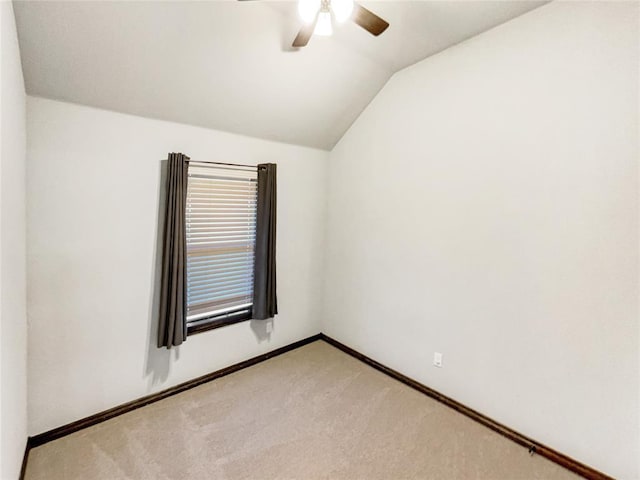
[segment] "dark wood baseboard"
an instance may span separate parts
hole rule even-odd
[[[613,480],[613,478],[511,429],[492,419],[370,358],[326,335],[321,333],[255,357],[164,390],[121,405],[29,438],[26,447],[20,476],[20,480],[24,479],[30,449],[139,408],[251,366],[318,340],[322,340],[383,373],[440,402],[528,449],[532,453],[540,455],[588,479],[595,480]]]
[[[597,470],[567,456],[549,447],[521,434],[502,424],[452,399],[368,357],[324,334],[319,335],[322,340],[370,366],[420,392],[440,402],[528,449],[530,453],[534,453],[542,456],[573,472],[591,480],[613,480],[613,478]]]
[[[194,379],[170,388],[126,403],[93,415],[34,436],[29,438],[28,448],[34,448],[62,437],[147,405],[177,394],[224,376],[238,371],[321,339],[320,333],[277,349]],[[25,458],[25,466],[26,462],[27,451]]]
[[[29,437],[26,442],[25,449],[21,466],[21,468],[19,476],[19,480],[23,480],[25,479],[27,463],[28,462],[28,458],[31,447],[31,441]]]

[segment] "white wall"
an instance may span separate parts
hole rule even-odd
[[[638,478],[639,427],[638,220],[638,2],[553,2],[396,74],[333,150],[330,158],[325,333],[513,428],[608,473],[623,478]],[[431,366],[434,350],[445,354],[442,370]]]
[[[42,99],[27,97],[28,238],[29,380],[29,434],[36,434],[207,373],[320,332],[320,318],[323,265],[327,152],[244,137],[195,127],[147,119]],[[159,206],[161,161],[172,151],[185,152],[191,159],[253,164],[272,161],[278,164],[278,289],[279,311],[270,340],[261,340],[265,335],[263,322],[245,322],[189,337],[184,345],[172,352],[155,348],[159,265]]]
[[[18,478],[27,438],[27,409],[26,355],[27,341],[26,305],[25,202],[25,151],[26,147],[25,94],[12,2],[0,1],[0,200],[0,427],[0,478],[13,480]]]

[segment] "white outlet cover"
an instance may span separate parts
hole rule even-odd
[[[434,357],[433,362],[434,366],[441,368],[442,366],[442,353],[436,352],[434,352]]]

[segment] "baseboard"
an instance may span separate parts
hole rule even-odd
[[[538,454],[571,471],[591,480],[613,480],[613,478],[603,473],[522,434],[436,391],[368,357],[322,333],[319,337],[324,341],[381,372],[434,399],[470,418],[526,448],[532,453]]]
[[[70,434],[139,408],[185,391],[208,382],[251,366],[311,343],[320,339],[320,334],[318,334],[290,344],[211,373],[202,376],[162,391],[140,398],[54,429],[41,433],[29,438],[28,447],[34,448]],[[28,450],[25,456],[25,467]]]
[[[30,438],[28,438],[25,445],[25,449],[21,466],[21,468],[19,476],[19,480],[24,480],[25,478],[26,470],[28,459],[29,454],[31,447],[31,443]]]
[[[322,340],[383,373],[440,402],[528,449],[532,453],[538,454],[571,471],[591,480],[613,480],[613,478],[518,432],[420,383],[368,357],[324,334],[320,333],[277,349],[183,383],[165,390],[132,401],[29,438],[26,447],[20,476],[20,480],[24,479],[30,449],[131,411],[251,366],[318,340]]]

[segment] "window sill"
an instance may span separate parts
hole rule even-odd
[[[221,318],[217,317],[199,320],[190,325],[187,326],[187,336],[189,336],[234,324],[246,321],[251,319],[251,311],[246,312],[241,312],[241,314],[231,315],[227,315]]]

